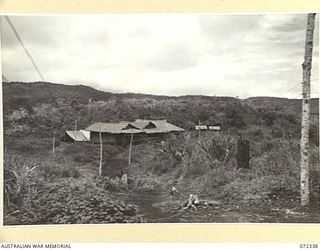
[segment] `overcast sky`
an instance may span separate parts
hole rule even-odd
[[[249,15],[152,14],[114,14],[112,15],[17,16],[11,16],[10,19],[36,62],[46,81],[55,83],[88,85],[101,90],[115,92],[130,92],[169,95],[178,95],[193,94],[225,96],[238,96],[242,98],[253,96],[272,96],[300,98],[302,75],[301,65],[303,61],[307,14]],[[26,82],[41,81],[39,77],[6,20],[1,18],[2,49],[2,68],[4,76],[10,81],[22,81]],[[318,47],[319,29],[317,16],[316,22],[314,51],[313,55],[312,84],[313,97],[319,96],[319,52]]]

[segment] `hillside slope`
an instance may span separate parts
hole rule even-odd
[[[188,96],[172,97],[135,94],[115,94],[102,92],[86,86],[70,86],[47,83],[6,83],[4,87],[4,160],[4,221],[5,225],[86,223],[133,222],[142,214],[145,222],[223,222],[255,222],[285,222],[296,223],[319,222],[319,159],[318,122],[316,114],[312,117],[310,153],[310,189],[312,205],[311,209],[295,216],[285,213],[290,209],[296,209],[299,205],[300,171],[300,159],[299,148],[301,100],[267,97],[255,97],[244,100],[230,97]],[[187,129],[184,133],[160,143],[152,140],[143,143],[135,142],[130,151],[131,163],[128,167],[129,145],[103,145],[103,158],[100,157],[100,145],[92,143],[67,143],[60,140],[66,129],[73,130],[77,119],[78,128],[84,128],[96,121],[111,121],[132,120],[137,118],[166,118],[172,123]],[[238,169],[238,136],[239,132],[250,141],[250,169]],[[185,203],[188,194],[198,194],[201,201],[216,201],[213,206],[201,206],[195,211],[177,208]],[[192,131],[199,120],[205,124],[222,124],[222,132],[202,132]],[[120,180],[121,171],[128,174],[129,182],[124,185]],[[318,111],[318,100],[314,99],[311,104],[314,112]],[[182,195],[170,195],[169,191],[174,186]],[[126,216],[121,212],[117,212],[114,207],[126,212],[130,210],[130,216]],[[102,177],[98,176],[101,158],[102,161]],[[53,137],[55,151],[52,155]],[[30,175],[26,174],[30,169],[34,170]],[[110,204],[106,197],[114,201]],[[56,131],[55,138],[52,131]]]
[[[17,132],[30,134],[34,133],[45,136],[52,133],[52,128],[56,127],[61,135],[65,129],[73,129],[76,119],[79,128],[83,128],[97,121],[114,122],[139,118],[157,119],[164,118],[173,123],[186,129],[192,129],[199,121],[204,124],[221,124],[224,130],[235,134],[239,130],[256,129],[264,130],[263,133],[271,133],[275,137],[282,136],[282,129],[286,128],[286,133],[292,136],[298,136],[299,132],[301,108],[301,100],[297,99],[266,97],[253,97],[244,100],[230,97],[204,96],[184,96],[174,97],[127,93],[123,94],[116,94],[100,91],[90,87],[82,85],[73,86],[60,84],[37,82],[32,83],[12,82],[3,84],[4,123],[5,127],[5,134],[9,135]],[[312,99],[311,106],[313,113],[318,113],[319,107],[319,99]],[[313,114],[312,123],[313,129],[317,130],[318,125],[317,116]]]

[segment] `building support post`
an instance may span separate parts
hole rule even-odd
[[[198,122],[199,128],[198,136],[198,140],[200,140],[201,134],[201,130],[200,125],[201,123],[199,118]]]
[[[75,131],[77,131],[77,119],[75,119]]]

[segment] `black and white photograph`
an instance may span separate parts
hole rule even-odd
[[[137,13],[133,14],[60,14],[4,15],[0,16],[2,89],[1,105],[3,112],[3,226],[41,225],[147,223],[320,223],[319,112],[319,13],[207,14],[183,14]]]

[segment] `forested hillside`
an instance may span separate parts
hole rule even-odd
[[[76,86],[48,83],[3,83],[4,139],[4,225],[40,224],[155,222],[319,222],[319,181],[318,98],[311,101],[312,112],[311,137],[310,188],[312,206],[309,212],[298,210],[291,214],[291,210],[299,207],[300,159],[299,148],[301,100],[269,97],[254,97],[245,99],[211,96],[185,96],[173,97],[126,93],[118,94],[103,92],[82,85]],[[103,153],[100,157],[100,145],[92,143],[68,143],[61,140],[65,130],[73,130],[77,120],[77,128],[82,129],[97,121],[104,122],[115,122],[123,120],[133,120],[138,118],[164,119],[185,129],[184,133],[160,143],[152,140],[134,144],[129,152],[129,145],[103,145]],[[250,141],[250,169],[238,168],[237,147],[240,133]],[[222,132],[194,133],[194,124],[221,124]],[[182,208],[190,194],[196,194],[202,202],[197,211]],[[124,187],[117,176],[122,172],[128,175],[128,182]],[[178,196],[170,195],[169,190],[174,187],[180,192]],[[102,159],[102,176],[98,175],[99,164]],[[51,149],[55,138],[55,154]],[[129,154],[132,163],[128,166]]]
[[[5,134],[9,135],[30,134],[35,133],[45,136],[52,133],[52,127],[57,128],[61,135],[65,129],[73,130],[76,119],[79,128],[85,128],[95,121],[108,122],[115,122],[123,120],[132,120],[138,118],[154,119],[163,118],[172,123],[188,130],[192,130],[199,120],[201,124],[221,124],[223,129],[235,134],[242,130],[254,130],[258,133],[262,133],[276,137],[280,137],[284,134],[283,129],[284,127],[286,136],[299,137],[301,106],[301,100],[293,99],[266,97],[254,97],[246,99],[241,99],[229,97],[205,96],[185,96],[173,97],[126,93],[122,95],[99,91],[83,85],[74,86],[41,82],[29,83],[12,82],[3,84],[3,94]],[[319,106],[318,99],[313,99],[311,103],[312,113],[312,137],[316,137],[317,121]]]

